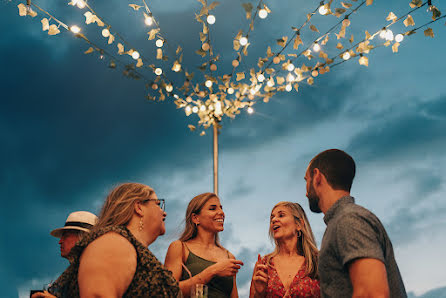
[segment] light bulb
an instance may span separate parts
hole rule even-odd
[[[286,91],[289,92],[293,89],[292,88],[291,84],[287,84],[285,88]]]
[[[155,70],[155,74],[159,76],[160,75],[162,74],[162,69],[160,68],[156,68]]]
[[[386,31],[388,31],[386,29],[382,29],[379,35],[381,37],[379,38],[385,39],[386,35]]]
[[[312,75],[313,77],[317,77],[319,73],[317,70],[313,70],[312,73]]]
[[[213,83],[211,80],[207,80],[205,83],[205,86],[209,88],[212,87]]]
[[[255,95],[257,91],[254,89],[250,89],[250,93],[251,95]]]
[[[404,35],[402,34],[397,34],[395,37],[395,41],[399,43],[400,42],[402,42],[404,38]]]
[[[288,63],[287,70],[289,71],[293,71],[295,67],[294,64],[290,63],[289,65]]]
[[[178,72],[181,70],[181,64],[175,64],[173,68],[173,71]]]
[[[212,25],[213,24],[215,23],[216,19],[214,15],[208,15],[207,18],[207,22]]]
[[[280,63],[280,58],[277,56],[276,55],[273,59],[273,63],[276,64]]]
[[[221,115],[222,113],[222,108],[220,100],[219,102],[218,100],[215,104],[215,115]]]
[[[229,94],[233,94],[234,93],[234,89],[231,87],[227,89],[227,93]]]
[[[193,113],[197,113],[199,109],[197,108],[199,107],[195,106],[192,108],[192,111]]]
[[[241,43],[239,44],[243,46],[247,45],[248,41],[249,40],[245,37],[241,37],[239,41]]]
[[[275,80],[272,79],[268,80],[267,85],[269,87],[273,87],[274,85],[274,81]]]
[[[185,111],[187,112],[185,113],[190,113],[191,111],[191,107],[190,106],[186,106]]]
[[[75,25],[70,27],[70,31],[74,33],[74,34],[78,34],[81,30],[78,26]]]
[[[210,67],[211,72],[212,71],[216,71],[217,69],[217,68],[216,64],[211,64]]]
[[[345,18],[342,22],[343,27],[348,27],[350,24],[351,23],[349,19],[347,18]]]
[[[291,82],[295,80],[295,78],[290,72],[287,76],[287,78],[286,78],[288,82]]]
[[[207,106],[203,105],[200,107],[200,111],[204,111],[202,112],[206,111],[206,107]]]
[[[392,41],[394,38],[393,32],[389,29],[388,29],[385,34],[385,39],[389,41]]]
[[[252,107],[248,107],[247,110],[248,113],[251,114],[255,111],[254,110]]]
[[[208,51],[210,47],[208,43],[204,43],[202,44],[202,48],[204,51]]]
[[[319,44],[317,43],[315,43],[313,47],[313,50],[316,52],[320,51],[321,48]]]
[[[147,26],[151,26],[153,23],[153,18],[149,16],[147,17],[146,17],[144,21]]]
[[[192,102],[192,99],[189,95],[186,99],[187,102]]]
[[[102,30],[102,36],[106,38],[110,36],[110,32],[108,28],[106,28]]]
[[[173,90],[173,86],[171,85],[167,85],[166,88],[167,93],[168,92],[172,92]]]
[[[323,15],[327,14],[328,10],[325,5],[323,5],[319,7],[319,12],[322,16]]]
[[[266,9],[260,9],[259,12],[259,16],[261,19],[265,19],[267,17],[268,13]]]
[[[157,39],[155,43],[157,47],[161,48],[162,47],[164,43],[162,39]]]
[[[79,0],[76,4],[78,7],[78,8],[82,9],[85,8],[85,2],[83,0]]]
[[[174,98],[179,99],[179,96],[176,94],[174,94]]]
[[[137,51],[133,51],[133,53],[131,55],[133,59],[137,60],[140,56],[139,52]]]
[[[346,60],[350,59],[351,56],[349,52],[345,52],[342,57],[345,61]]]
[[[259,74],[257,78],[257,79],[259,82],[263,82],[265,79],[264,75],[263,74]]]

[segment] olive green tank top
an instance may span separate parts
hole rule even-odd
[[[208,289],[208,298],[225,298],[230,297],[233,287],[233,277],[229,276],[224,277],[216,276],[207,283]],[[191,252],[187,246],[183,243],[189,251],[189,255],[184,265],[189,270],[191,275],[194,276],[201,272],[208,267],[217,263],[212,261],[207,260],[200,257]],[[182,273],[181,280],[185,280],[191,277],[187,271],[183,267]],[[228,257],[229,259],[229,252]]]

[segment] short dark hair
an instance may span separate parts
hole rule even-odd
[[[355,176],[356,167],[353,158],[345,152],[341,150],[337,149],[330,149],[320,153],[313,158],[310,163],[309,168],[310,173],[310,177],[313,177],[313,172],[316,167],[319,171],[326,177],[327,181],[332,188],[336,190],[344,190],[350,192],[353,180]]]

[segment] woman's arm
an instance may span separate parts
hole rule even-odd
[[[233,279],[233,286],[231,294],[230,298],[231,297],[232,298],[236,298],[240,297],[238,295],[238,291],[236,281],[236,276],[234,276]],[[230,258],[235,260],[236,259],[234,255],[228,251],[229,255]]]
[[[136,253],[135,249],[129,241],[122,236],[113,232],[109,232],[90,243],[85,249],[81,256],[78,275],[79,292],[81,297],[85,298],[96,297],[122,297],[130,284],[135,273],[137,262]]]

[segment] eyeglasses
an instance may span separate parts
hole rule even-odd
[[[155,201],[156,204],[159,205],[162,210],[165,211],[165,199],[147,199],[140,201],[143,203],[145,203],[149,201]]]

